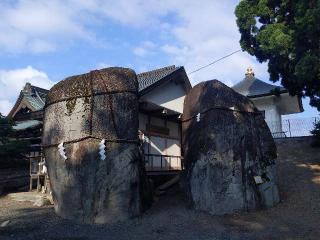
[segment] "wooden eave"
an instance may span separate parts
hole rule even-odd
[[[37,110],[26,100],[26,99],[23,93],[21,91],[19,95],[19,96],[13,107],[7,116],[7,117],[11,118],[15,118],[14,117],[18,111],[23,107],[21,106],[27,106],[30,110],[35,111]]]
[[[188,93],[192,87],[185,71],[184,67],[179,67],[179,68],[170,74],[169,74],[153,84],[146,88],[140,91],[139,94],[140,97],[150,92],[156,88],[168,82],[172,81],[176,82],[175,81],[182,79],[183,80],[183,84],[186,91],[186,93]]]

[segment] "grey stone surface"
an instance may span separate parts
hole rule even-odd
[[[131,69],[117,68],[110,68],[68,78],[55,85],[48,94],[47,105],[45,110],[43,139],[44,149],[49,174],[56,213],[61,217],[87,223],[109,223],[123,220],[140,215],[150,202],[150,195],[140,151],[136,143],[126,141],[116,142],[112,140],[137,140],[138,134],[138,99],[137,95],[138,87],[136,74]],[[99,153],[99,141],[106,138],[105,159],[101,159]],[[66,160],[60,155],[56,145],[64,141]]]
[[[217,80],[199,83],[189,92],[185,99],[183,118],[183,142],[185,165],[184,179],[187,196],[191,204],[197,209],[220,215],[272,206],[279,201],[279,195],[276,183],[275,168],[276,147],[271,134],[262,116],[249,99],[237,93]],[[254,177],[262,178],[262,183],[256,184]],[[200,122],[196,117],[200,112]]]

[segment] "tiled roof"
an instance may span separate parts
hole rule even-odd
[[[145,72],[138,74],[137,75],[139,86],[139,92],[147,88],[160,80],[174,72],[180,68],[181,67],[177,67],[174,65],[170,66],[168,66],[163,68],[157,69],[151,71]]]
[[[39,110],[43,109],[48,91],[49,90],[44,89],[34,86],[29,83],[27,83],[24,88],[21,92],[24,96],[25,98],[36,111]]]
[[[264,82],[258,79],[253,76],[246,76],[244,79],[232,87],[233,89],[239,93],[248,97],[252,97],[266,95],[274,95],[273,91],[277,89],[281,92],[283,92],[287,90],[285,88],[270,84]]]

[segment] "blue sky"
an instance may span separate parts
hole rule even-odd
[[[112,66],[130,67],[138,73],[144,71],[173,64],[185,66],[187,73],[209,63],[240,48],[239,43],[240,36],[235,22],[234,9],[239,1],[197,0],[119,0],[115,1],[107,0],[0,0],[0,111],[4,114],[8,113],[25,83],[30,82],[35,85],[49,89],[53,84],[69,76],[87,72],[94,69]],[[240,52],[210,67],[189,76],[192,84],[211,79],[217,79],[230,86],[242,79],[247,67],[252,66],[257,78],[267,81],[269,77],[266,64],[260,64],[255,59],[244,52]],[[317,116],[317,111],[308,106],[308,101],[304,100],[305,113],[288,117],[297,118]]]

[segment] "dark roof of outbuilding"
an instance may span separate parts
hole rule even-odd
[[[275,94],[275,92],[281,93],[288,92],[284,87],[282,87],[270,84],[267,83],[254,77],[254,73],[253,72],[251,73],[247,73],[244,79],[232,87],[232,89],[239,93],[243,95],[251,98],[264,96],[273,95]]]
[[[253,68],[248,68],[244,79],[232,87],[232,89],[239,93],[252,99],[252,98],[256,98],[266,96],[278,95],[284,93],[288,93],[287,89],[283,87],[270,84],[260,80],[256,78],[252,69]],[[303,108],[301,97],[297,97],[298,99],[298,103],[299,111],[302,112],[304,111]]]
[[[169,75],[177,70],[181,68],[182,67],[177,67],[174,65],[170,66],[164,67],[163,68],[157,69],[151,71],[145,72],[138,74],[137,75],[139,86],[139,92],[145,89],[159,81],[165,77]]]

